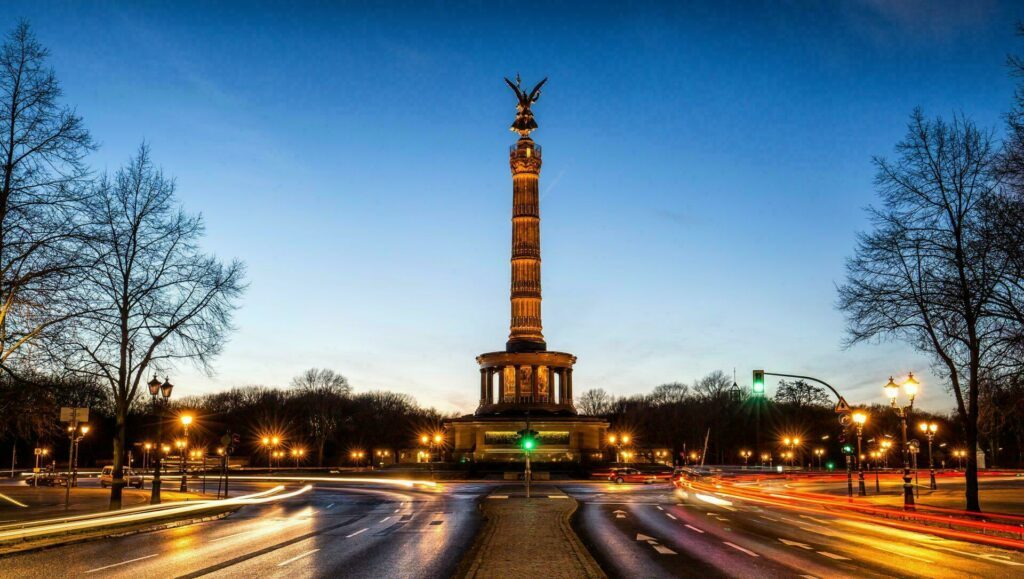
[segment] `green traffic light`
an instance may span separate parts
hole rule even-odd
[[[522,444],[523,448],[526,450],[531,450],[534,448],[535,444],[533,440],[531,439],[525,439]]]
[[[752,390],[753,394],[758,395],[763,395],[765,390],[764,385],[764,370],[753,370]]]
[[[846,445],[842,447],[843,452],[847,454],[851,454],[853,451],[853,449],[851,445]]]

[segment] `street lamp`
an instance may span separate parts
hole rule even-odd
[[[182,414],[180,417],[180,421],[183,426],[184,436],[180,454],[182,467],[181,476],[181,481],[179,491],[183,493],[187,492],[187,473],[186,462],[184,453],[184,449],[188,448],[189,435],[188,430],[193,421],[193,417],[189,414]]]
[[[895,383],[892,376],[884,388],[885,393],[890,399],[891,406],[900,419],[902,438],[902,454],[904,466],[904,510],[914,510],[914,500],[907,430],[907,421],[917,394],[919,384],[911,372],[903,385],[903,390],[909,402],[905,405],[899,404],[897,400],[901,388]]]
[[[613,433],[608,435],[608,443],[616,448],[616,462],[620,462],[623,457],[627,459],[625,463],[628,465],[628,453],[623,451],[623,447],[629,444],[631,440],[630,434],[621,434],[617,435]]]
[[[818,461],[818,469],[821,470],[822,468],[821,462],[822,458],[825,453],[825,450],[821,448],[815,448],[813,452],[816,457],[817,457]]]
[[[861,411],[857,411],[852,414],[852,420],[856,426],[857,440],[858,472],[858,494],[861,496],[866,496],[863,462],[861,459],[862,453],[862,443],[863,427],[866,422],[868,417],[866,413]]]
[[[783,440],[785,446],[789,447],[790,451],[788,454],[788,457],[790,461],[790,467],[794,466],[794,461],[793,461],[795,454],[794,452],[795,448],[801,444],[801,439],[798,437],[785,437]]]
[[[752,455],[752,452],[748,450],[741,450],[739,454],[743,458],[744,462],[744,470],[747,468],[748,460]]]
[[[761,463],[762,468],[766,462],[769,464],[769,469],[771,466],[771,454],[767,452],[764,452],[760,454]]]
[[[930,488],[935,491],[937,487],[935,472],[935,465],[933,457],[933,443],[934,437],[938,429],[938,424],[934,422],[927,423],[923,422],[919,424],[919,428],[926,434],[928,441],[928,454],[930,470]]]
[[[870,455],[873,461],[873,465],[875,473],[876,485],[876,493],[880,493],[879,472],[879,468],[878,459],[882,456],[882,452],[880,451],[871,451]]]
[[[40,458],[49,455],[49,449],[43,448],[34,448],[35,460],[35,466],[33,480],[33,486],[38,488],[38,480],[40,473]]]
[[[164,413],[174,386],[167,377],[162,383],[155,374],[153,378],[147,385],[151,396],[154,415],[157,419],[157,425],[156,446],[161,444]],[[150,504],[159,504],[161,500],[161,472],[162,460],[159,452],[153,461],[153,480],[151,490]],[[163,444],[164,455],[168,454],[170,447]]]

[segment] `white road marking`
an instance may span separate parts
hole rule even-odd
[[[934,545],[930,548],[948,551],[960,555],[966,555],[980,559],[1012,566],[1022,566],[1024,564],[999,558],[994,554],[978,554],[967,551],[961,551],[937,545]]]
[[[794,546],[799,547],[806,550],[810,550],[813,548],[809,545],[804,543],[788,540],[787,539],[779,538],[778,540],[784,544],[790,546]]]
[[[335,505],[335,503],[332,503],[328,505],[325,509],[330,509],[334,507]]]
[[[656,542],[658,540],[653,537],[648,536],[640,533],[638,533],[635,540],[638,541]]]
[[[213,539],[207,542],[211,543],[229,539],[235,537],[255,532],[258,530],[249,530],[248,531],[244,531]]]
[[[346,536],[345,538],[350,538],[360,534],[368,530],[368,528],[364,528],[360,530]]]
[[[835,560],[850,560],[849,558],[839,555],[828,552],[822,551],[816,551],[820,554]]]
[[[653,547],[659,554],[666,555],[673,555],[678,554],[670,549],[664,546],[658,544],[654,544]]]
[[[664,510],[660,505],[656,505],[656,507],[658,510],[662,510],[662,511]]]
[[[297,556],[293,557],[278,564],[279,567],[285,566],[293,562],[308,556],[320,550],[321,549],[317,548],[301,554]]]
[[[665,513],[667,517],[668,517],[673,520],[678,520],[676,519],[678,518],[670,513]]]
[[[396,513],[400,512],[400,509],[396,509],[392,512]]]
[[[626,515],[625,511],[620,510],[616,510],[612,513],[616,515],[616,518],[624,518],[627,516]]]
[[[726,541],[725,540],[724,544],[744,553],[752,557],[759,557],[759,555],[749,550],[730,542]]]
[[[700,529],[689,524],[685,524],[685,528],[686,527],[698,533],[702,534],[706,533],[704,531]]]
[[[760,515],[759,514],[760,518],[775,522],[777,522],[780,520],[774,518],[762,515]]]
[[[830,522],[807,515],[801,514],[800,517],[806,519],[811,520],[820,524],[830,524],[828,523]]]
[[[392,517],[390,516],[388,516],[381,520],[380,523],[383,523],[387,521]]]
[[[135,562],[142,560],[148,559],[157,556],[158,554],[149,555],[128,560],[85,571],[85,574],[92,573]]]

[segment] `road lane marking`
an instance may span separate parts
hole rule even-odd
[[[656,542],[658,540],[653,537],[638,533],[635,540],[638,541]]]
[[[839,555],[828,552],[822,551],[816,551],[820,554],[835,560],[850,560],[849,558]]]
[[[335,505],[335,503],[332,503],[328,505],[325,509],[330,509],[334,507]]]
[[[815,522],[821,524],[829,524],[829,522],[808,515],[802,514],[799,517],[814,521]]]
[[[760,518],[775,522],[777,522],[780,520],[774,518],[762,515],[760,515],[759,514]]]
[[[211,543],[229,539],[235,537],[255,532],[259,530],[259,529],[244,531],[228,535],[207,541]]]
[[[810,550],[813,548],[809,545],[804,543],[788,540],[787,539],[779,538],[778,540],[784,544],[790,546],[795,546],[806,550]]]
[[[684,526],[698,533],[702,534],[706,533],[704,531],[700,529],[689,524],[685,524]]]
[[[621,510],[612,511],[614,515],[615,514],[617,519],[618,518],[626,518],[626,512]]]
[[[282,562],[277,565],[278,567],[282,567],[287,565],[293,562],[313,554],[319,551],[321,549],[317,548],[301,554],[297,556],[293,557]]]
[[[725,540],[724,544],[731,547],[752,557],[759,557],[759,555],[751,551],[733,543],[726,541]]]
[[[360,530],[350,534],[345,537],[346,538],[350,538],[360,534],[368,530],[368,528],[364,528]]]
[[[676,519],[678,518],[670,513],[665,513],[667,517],[668,517],[673,520],[678,520]]]
[[[136,558],[124,561],[85,571],[85,574],[93,573],[96,572],[127,564],[147,559],[157,556],[159,554],[152,554],[145,556]]]
[[[396,513],[400,512],[400,509],[397,508],[392,512]]]
[[[651,546],[660,554],[665,555],[676,555],[676,552],[662,545],[655,544]]]
[[[662,511],[664,510],[660,505],[656,505],[656,507],[658,510],[662,510]]]
[[[383,523],[387,521],[392,517],[390,516],[388,516],[381,520],[380,523]]]
[[[1012,566],[1022,566],[1023,564],[1008,560],[1004,560],[996,557],[995,554],[978,554],[967,551],[961,551],[937,545],[930,546],[934,549],[939,549],[957,554],[958,555],[966,555],[980,559]]]

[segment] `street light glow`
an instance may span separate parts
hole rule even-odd
[[[193,420],[193,416],[189,414],[184,414],[180,416],[180,420],[181,422],[184,426],[188,426],[192,424]]]

